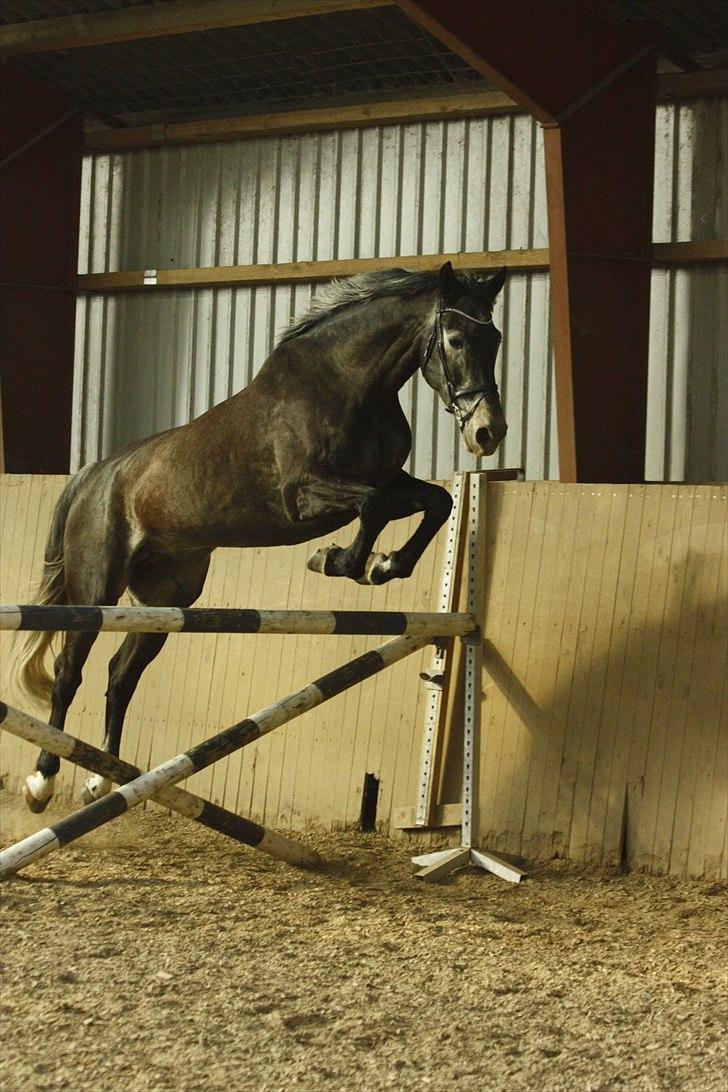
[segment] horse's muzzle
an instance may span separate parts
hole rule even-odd
[[[485,457],[494,454],[507,432],[507,425],[502,413],[498,413],[486,405],[478,407],[472,418],[467,422],[463,429],[463,440],[468,450],[477,457]]]

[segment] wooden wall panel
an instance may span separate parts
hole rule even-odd
[[[728,639],[726,632],[726,487],[593,485],[490,483],[488,492],[479,842],[485,847],[537,859],[560,854],[585,863],[620,864],[683,876],[726,876],[726,690]],[[393,809],[416,804],[425,695],[417,674],[432,656],[427,649],[190,780],[193,789],[231,808],[284,829],[357,822],[365,772],[380,777],[379,821],[388,826]],[[380,642],[379,638],[306,636],[173,634],[147,673],[130,707],[123,754],[143,767],[161,761]],[[433,610],[439,589],[441,537],[409,580],[374,590],[309,574],[304,563],[315,543],[293,548],[216,552],[201,603],[224,606]],[[0,479],[0,601],[27,601],[37,578],[52,507],[65,478],[9,476]],[[68,719],[69,731],[98,744],[102,735],[106,663],[122,637],[102,633],[91,655],[86,678]],[[439,803],[458,801],[461,773],[459,703],[456,697]],[[0,772],[14,790],[34,764],[34,748],[2,737]],[[65,764],[59,786],[62,799],[77,798],[84,775]],[[401,522],[386,529],[381,541],[385,551],[403,540],[408,528]],[[1,635],[0,655],[8,651],[10,635]]]
[[[190,783],[193,790],[248,815],[292,830],[313,823],[345,824],[357,821],[365,771],[381,777],[379,819],[386,821],[393,803],[409,795],[422,718],[419,671],[431,654],[426,650],[345,694],[221,764],[200,772]],[[143,767],[156,764],[378,644],[387,638],[179,634],[171,637],[160,656],[148,669],[129,709],[122,755]],[[200,605],[361,609],[429,609],[439,583],[438,543],[429,549],[412,580],[375,589],[326,579],[306,570],[306,559],[319,542],[294,548],[216,551]],[[28,601],[39,576],[45,538],[55,501],[66,478],[13,476],[1,478],[2,542],[0,574],[0,601]],[[69,714],[68,731],[98,744],[102,736],[107,663],[122,636],[101,633],[90,656],[83,684]],[[17,789],[34,764],[35,749],[3,735],[0,767],[10,788]],[[64,763],[58,785],[59,799],[77,798],[85,775]],[[410,525],[405,520],[389,527],[380,540],[385,550],[403,542]],[[4,663],[12,637],[2,634],[0,652]],[[3,697],[22,706],[24,701],[2,686]],[[353,531],[343,530],[340,541],[347,541]]]
[[[617,864],[678,875],[725,877],[727,676],[726,495],[725,486],[566,486],[555,483],[503,484],[489,486],[488,567],[489,600],[484,618],[485,650],[481,795],[481,841],[484,846],[530,857],[561,855],[586,863]]]

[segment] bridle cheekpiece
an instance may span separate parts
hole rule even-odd
[[[461,431],[472,416],[483,398],[497,398],[499,394],[497,383],[493,380],[492,384],[482,387],[470,387],[456,388],[448,365],[444,347],[442,317],[443,313],[454,313],[480,325],[493,325],[492,316],[487,319],[480,319],[453,307],[443,307],[437,311],[432,331],[428,340],[421,365],[423,375],[436,344],[439,353],[447,388],[449,402],[446,407],[447,412],[452,413],[457,421]],[[459,404],[459,399],[476,394],[480,396],[466,412]]]

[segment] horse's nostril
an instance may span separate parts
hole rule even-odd
[[[487,447],[492,442],[493,438],[492,434],[487,427],[481,427],[477,429],[475,436],[476,442],[481,448]]]

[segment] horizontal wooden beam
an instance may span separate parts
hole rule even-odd
[[[100,151],[122,151],[140,148],[247,139],[264,136],[277,136],[305,132],[316,132],[406,123],[475,118],[521,112],[521,108],[504,93],[497,91],[470,91],[423,98],[411,98],[330,108],[314,109],[166,124],[124,129],[93,129],[86,132],[86,148]]]
[[[33,53],[97,46],[119,42],[204,31],[214,29],[326,14],[333,12],[381,7],[392,0],[168,0],[162,3],[60,17],[44,20],[5,24],[0,27],[0,57],[5,58]]]
[[[414,271],[435,271],[448,259],[459,269],[491,270],[506,267],[524,270],[548,269],[548,250],[534,250],[517,250],[482,253],[461,253],[297,262],[272,264],[159,270],[142,270],[80,275],[77,280],[79,290],[92,292],[129,290],[154,287],[158,288],[248,286],[277,284],[310,283],[402,266]]]
[[[658,95],[661,100],[665,100],[720,95],[728,95],[728,69],[714,69],[658,74]]]
[[[456,268],[487,271],[504,267],[520,272],[549,270],[549,250],[539,249],[429,255],[417,255],[253,265],[156,270],[141,270],[85,274],[77,277],[77,289],[83,292],[113,292],[154,288],[245,287],[317,282],[402,266],[413,271],[434,271],[447,261],[451,261]],[[709,240],[707,241],[653,244],[653,262],[658,265],[680,265],[728,261],[728,240]]]
[[[504,92],[492,90],[478,90],[338,107],[280,112],[264,115],[248,115],[118,129],[88,129],[86,135],[86,146],[88,150],[111,152],[144,148],[247,139],[259,137],[387,125],[486,117],[524,112],[522,108]],[[658,77],[658,96],[661,101],[728,92],[728,72],[721,70],[709,72],[671,73]]]
[[[712,240],[653,244],[653,262],[660,265],[667,264],[686,264],[723,262],[728,261],[728,240],[719,240]]]

